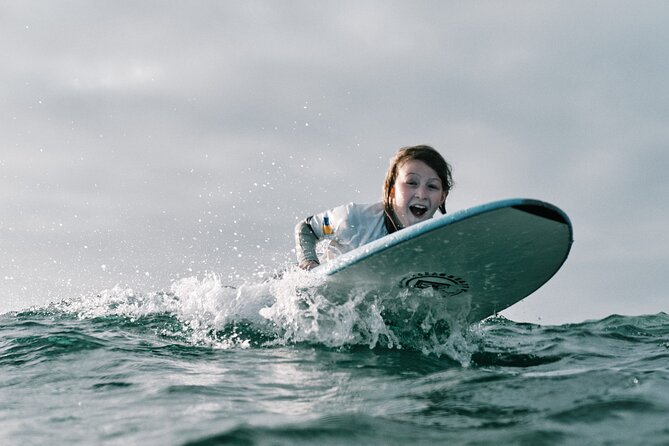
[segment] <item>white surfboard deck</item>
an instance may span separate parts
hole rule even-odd
[[[558,271],[568,256],[573,239],[572,225],[566,214],[557,207],[545,202],[529,199],[510,199],[495,202],[436,217],[394,233],[351,251],[312,271],[327,276],[322,292],[340,295],[354,289],[372,290],[378,296],[389,296],[415,292],[427,298],[433,297],[454,308],[466,306],[468,322],[480,321],[509,307],[536,291]],[[429,289],[433,292],[420,292]]]

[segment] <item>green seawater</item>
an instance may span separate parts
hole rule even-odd
[[[602,320],[559,326],[543,326],[516,323],[499,317],[446,333],[417,333],[436,344],[404,342],[407,330],[393,334],[358,321],[346,335],[325,332],[344,328],[322,318],[292,318],[284,328],[243,317],[267,305],[256,298],[252,312],[240,307],[192,308],[193,301],[208,299],[201,291],[189,301],[182,297],[178,306],[164,295],[139,296],[118,290],[104,295],[0,315],[0,445],[299,445],[572,444],[669,445],[669,315],[663,313],[636,317],[614,315]],[[209,302],[226,300],[220,289]],[[319,308],[337,320],[342,314]],[[378,337],[354,331],[375,331]]]

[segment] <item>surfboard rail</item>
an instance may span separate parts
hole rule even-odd
[[[523,198],[512,198],[493,202],[460,210],[451,214],[441,215],[393,233],[348,252],[312,270],[315,273],[326,275],[333,275],[353,264],[380,253],[419,235],[425,234],[451,224],[476,216],[504,208],[512,208],[566,225],[569,232],[569,249],[573,242],[573,229],[572,224],[567,214],[555,205],[537,199]],[[568,250],[565,255],[563,263],[569,254]]]

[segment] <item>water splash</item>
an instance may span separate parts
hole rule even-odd
[[[367,345],[372,348],[379,344],[389,348],[400,345],[399,341],[386,325],[376,301],[370,300],[364,290],[353,290],[345,296],[327,296],[323,291],[324,277],[302,271],[297,268],[286,272],[281,279],[273,282],[270,291],[275,300],[272,305],[259,310],[260,315],[273,322],[281,331],[281,342],[309,342],[322,344],[331,347],[342,347],[348,345]]]
[[[446,355],[467,366],[478,347],[477,331],[467,323],[468,302],[450,303],[431,289],[399,292],[392,295],[384,295],[373,289],[351,288],[343,294],[336,294],[326,286],[324,277],[293,268],[287,270],[279,277],[253,279],[234,286],[223,283],[220,276],[213,273],[181,279],[171,284],[169,291],[138,293],[131,289],[116,286],[92,296],[66,300],[52,305],[51,309],[66,312],[80,318],[93,318],[115,316],[136,320],[162,314],[176,318],[181,328],[175,331],[171,326],[160,330],[160,335],[184,340],[188,343],[223,348],[267,347],[305,343],[334,348],[344,348],[363,345],[370,348],[409,349],[436,356]]]

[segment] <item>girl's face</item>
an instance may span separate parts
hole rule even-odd
[[[403,228],[431,218],[446,198],[447,194],[443,189],[442,183],[437,173],[421,160],[410,160],[399,166],[397,177],[391,191],[390,195],[393,209],[398,220]]]

